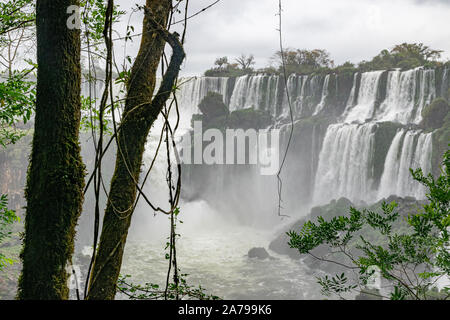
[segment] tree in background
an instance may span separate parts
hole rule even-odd
[[[253,71],[252,67],[255,63],[255,60],[253,55],[251,54],[248,56],[244,55],[246,54],[242,54],[237,58],[235,60],[238,64],[242,70],[244,70]]]
[[[29,77],[35,68],[32,62],[26,59],[29,51],[32,51],[34,32],[32,27],[34,23],[34,1],[30,0],[11,0],[4,3],[0,3],[0,144],[4,147],[14,143],[24,135],[24,132],[19,128],[25,124],[30,120],[34,108],[35,94],[35,81]],[[20,65],[20,61],[25,62]]]
[[[404,70],[415,68],[421,66],[433,66],[440,57],[443,51],[432,49],[422,43],[401,43],[403,44],[395,45],[391,50],[383,50],[370,61],[364,61],[359,64],[359,68],[361,71],[382,70],[386,70],[394,68],[400,68]]]
[[[243,54],[235,59],[236,63],[230,63],[228,57],[224,56],[216,59],[214,65],[216,66],[212,68],[205,71],[204,75],[212,77],[238,77],[255,72],[252,67],[255,63],[253,55],[247,56]]]
[[[226,57],[217,58],[215,61],[214,65],[216,65],[218,69],[222,70],[227,69],[225,68],[229,65],[228,58],[229,57],[224,56]]]
[[[67,8],[72,5],[79,6],[79,0],[55,0],[51,1],[37,0],[36,7],[37,58],[38,69],[37,79],[36,114],[31,156],[26,191],[27,206],[26,210],[24,244],[21,256],[23,268],[19,281],[18,299],[67,299],[69,292],[67,285],[68,273],[65,268],[73,255],[75,228],[82,207],[84,179],[84,166],[81,159],[78,139],[81,103],[80,98],[81,73],[80,58],[80,30],[67,28]]]
[[[13,0],[0,3],[0,148],[6,148],[8,145],[16,143],[26,132],[20,128],[30,120],[32,112],[34,108],[35,90],[35,82],[26,78],[33,71],[34,67],[19,69],[13,68],[21,54],[19,51],[25,43],[30,41],[31,27],[34,21],[34,9],[32,0]],[[12,224],[20,220],[14,211],[8,209],[8,196],[5,194],[0,194],[0,244],[10,236]],[[14,261],[0,252],[0,271],[7,265]]]
[[[324,69],[332,68],[334,65],[334,61],[330,57],[330,53],[323,49],[305,50],[307,49],[288,49],[283,52],[286,70],[288,74],[292,73],[307,74]],[[278,51],[272,58],[276,68],[280,73],[282,66],[282,53]]]

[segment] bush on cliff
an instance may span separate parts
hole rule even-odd
[[[444,123],[446,117],[449,113],[450,107],[446,100],[442,98],[437,98],[429,105],[425,107],[422,111],[422,115],[423,119],[422,124],[425,128],[430,129],[437,129],[442,127]]]
[[[227,107],[223,101],[223,97],[221,94],[214,92],[208,92],[206,96],[202,100],[198,106],[200,110],[205,117],[210,119],[224,116],[228,116],[229,112]]]

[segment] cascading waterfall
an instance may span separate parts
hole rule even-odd
[[[277,76],[258,75],[252,76],[245,75],[236,79],[236,81],[233,92],[230,99],[229,106],[230,111],[233,111],[246,108],[251,108],[269,111],[274,117],[276,114],[276,110],[278,95],[278,91],[279,77]]]
[[[362,74],[360,87],[359,92],[357,96],[357,105],[348,104],[344,116],[344,122],[350,123],[353,122],[357,122],[361,123],[371,119],[374,113],[374,111],[379,81],[383,71],[375,71],[371,72],[367,72]],[[357,85],[355,81],[354,86]],[[353,99],[352,95],[349,97]],[[356,95],[356,92],[353,93]]]
[[[374,123],[358,125],[342,124],[338,124],[330,125],[327,131],[320,156],[317,171],[315,184],[314,203],[323,203],[341,197],[346,197],[353,201],[368,200],[373,192],[371,189],[371,181],[367,179],[370,169],[370,165],[374,144]]]
[[[357,102],[357,80],[360,73],[355,73],[353,77],[353,83],[352,88],[350,92],[349,98],[348,98],[346,106],[346,110],[350,110]]]
[[[409,167],[422,167],[426,172],[431,170],[432,133],[426,133],[418,130],[416,125],[420,123],[422,110],[437,97],[436,84],[436,70],[421,67],[410,70],[373,71],[353,74],[353,84],[351,78],[338,75],[303,75],[291,74],[287,81],[295,121],[301,122],[303,139],[311,139],[307,143],[300,141],[294,152],[311,153],[307,155],[292,155],[299,158],[296,164],[295,159],[290,160],[290,166],[305,167],[297,172],[312,190],[309,194],[309,199],[313,204],[322,203],[341,197],[346,197],[355,202],[362,201],[371,202],[391,194],[423,198],[423,190],[410,179]],[[282,128],[282,139],[289,117],[289,107],[282,76],[261,74],[257,75],[247,75],[235,78],[217,78],[199,77],[183,84],[179,94],[182,107],[198,112],[197,105],[209,90],[223,94],[225,102],[231,111],[252,107],[259,110],[266,110],[272,115],[278,128]],[[379,123],[391,122],[392,126],[401,128],[397,133],[379,134],[378,130],[386,130]],[[448,68],[441,73],[443,86],[439,90],[441,96],[445,93],[447,86]],[[377,149],[381,142],[383,155],[379,156]],[[307,119],[320,119],[334,117],[323,122]],[[317,150],[310,150],[311,144],[317,146]],[[310,170],[309,174],[304,173],[306,167]],[[302,136],[298,136],[294,138],[302,141]]]
[[[447,97],[447,90],[449,90],[450,88],[449,88],[450,86],[448,74],[449,74],[449,69],[447,68],[445,68],[443,73],[441,85],[441,95],[445,97]]]
[[[227,103],[228,94],[227,94],[229,78],[223,77],[193,77],[191,78],[186,78],[180,79],[179,83],[180,89],[177,94],[180,100],[179,102],[183,107],[184,110],[189,110],[193,113],[197,112],[197,107],[201,101],[207,94],[209,92],[216,92],[222,94],[225,103]]]
[[[413,123],[418,123],[422,120],[421,113],[422,109],[434,99],[436,94],[435,89],[435,74],[434,70],[425,70],[422,68],[415,69],[402,72],[398,70],[389,72],[387,83],[387,97],[376,112],[375,116],[375,120],[380,121],[390,121],[404,124]]]
[[[396,134],[390,147],[386,158],[383,175],[382,175],[379,189],[378,198],[385,198],[393,194],[400,196],[412,196],[420,199],[424,198],[425,191],[423,186],[413,180],[408,168],[422,168],[424,175],[428,174],[431,170],[432,133],[423,133],[419,131],[408,131],[401,129]]]
[[[425,133],[419,130],[405,129],[399,130],[392,141],[386,159],[379,186],[375,191],[372,186],[373,182],[371,178],[373,173],[368,166],[371,165],[374,141],[374,136],[362,131],[358,133],[359,137],[355,139],[355,133],[365,126],[370,127],[374,124],[388,121],[404,125],[421,123],[422,118],[421,113],[424,107],[432,102],[436,96],[435,71],[422,68],[417,68],[412,70],[404,71],[396,70],[388,72],[386,83],[384,100],[380,101],[382,87],[380,81],[384,71],[365,72],[361,76],[359,91],[357,87],[358,74],[354,75],[353,85],[342,120],[345,124],[329,126],[325,138],[319,158],[319,163],[316,175],[314,198],[313,202],[325,202],[343,196],[353,201],[363,200],[371,201],[391,195],[406,196],[412,196],[420,199],[424,198],[424,188],[413,181],[408,168],[421,168],[427,173],[431,171],[432,133]],[[366,123],[360,125],[353,122]],[[352,144],[352,149],[346,144]]]
[[[318,114],[322,111],[325,106],[326,99],[328,96],[329,89],[328,91],[328,89],[330,76],[328,73],[325,78],[323,87],[322,91],[322,95],[320,103],[317,106],[313,114],[313,115],[317,115]]]

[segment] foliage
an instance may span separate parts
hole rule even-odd
[[[33,22],[35,18],[34,11],[34,0],[11,0],[4,2],[0,2],[0,37],[9,32],[28,25]]]
[[[248,108],[232,111],[228,119],[228,127],[234,129],[240,129],[238,128],[247,129],[263,129],[268,127],[272,123],[272,119],[271,115],[267,112],[262,110],[256,110],[253,108]]]
[[[358,71],[357,67],[352,63],[348,61],[341,65],[340,65],[333,69],[333,71],[339,74],[352,74]]]
[[[35,82],[30,80],[28,75],[33,71],[34,67],[31,62],[27,61],[32,67],[21,70],[12,70],[10,66],[6,73],[0,73],[0,90],[0,144],[4,149],[7,145],[16,143],[25,133],[16,127],[17,122],[22,121],[25,125],[30,119],[34,109],[35,91]],[[34,11],[34,1],[30,0],[12,0],[0,3],[0,48],[6,48],[14,42],[7,34],[19,29],[28,27],[35,20]],[[0,244],[11,234],[10,228],[13,223],[19,220],[14,211],[8,209],[8,199],[5,193],[0,196]],[[13,260],[7,257],[0,252],[0,271],[8,264],[12,264]],[[12,63],[14,59],[9,56],[5,61]],[[19,39],[17,46],[21,44]],[[17,57],[15,53],[13,56]]]
[[[205,76],[216,77],[237,77],[253,73],[253,68],[251,67],[254,63],[254,59],[253,55],[248,56],[242,55],[236,59],[236,63],[229,63],[228,57],[220,57],[215,60],[215,67],[207,70],[204,74]]]
[[[433,298],[448,299],[450,295],[450,287],[445,287],[440,295],[431,294],[431,289],[440,278],[450,277],[450,254],[447,249],[450,244],[449,234],[450,216],[450,149],[444,155],[442,173],[436,180],[432,175],[424,176],[421,169],[411,170],[414,179],[428,188],[427,198],[429,202],[418,213],[409,215],[407,219],[409,229],[401,232],[393,228],[394,223],[400,219],[399,214],[395,211],[396,203],[383,203],[381,213],[365,209],[361,211],[350,207],[350,215],[333,217],[330,221],[326,221],[323,217],[319,216],[316,223],[309,221],[305,223],[299,233],[292,231],[288,232],[289,240],[289,246],[296,249],[302,254],[311,254],[312,250],[322,245],[326,245],[346,259],[345,263],[330,259],[329,263],[336,263],[348,269],[359,271],[358,276],[350,284],[345,274],[331,278],[325,277],[318,279],[324,293],[341,295],[360,286],[364,286],[372,275],[370,271],[373,266],[379,268],[382,277],[393,284],[394,289],[389,298],[394,299],[428,299]],[[359,233],[359,240],[354,239],[365,225],[379,233],[385,239],[380,245],[370,241],[363,235]],[[347,249],[351,241],[357,241],[357,247],[360,251],[359,257]]]
[[[86,9],[82,15],[82,22],[84,23],[89,34],[84,36],[89,36],[94,42],[98,42],[102,41],[103,37],[103,31],[105,24],[107,5],[107,1],[99,0],[82,0],[80,3],[81,7]],[[119,6],[115,4],[113,11],[113,22],[118,22],[121,16],[123,16],[126,12],[122,10],[119,10]]]
[[[425,107],[422,111],[422,117],[423,119],[422,124],[425,128],[432,129],[437,129],[442,127],[444,123],[446,117],[450,110],[450,107],[446,100],[442,98],[437,98],[429,105]]]
[[[244,55],[246,54],[242,54],[237,58],[235,59],[236,63],[240,66],[240,69],[246,71],[251,72],[253,71],[252,67],[255,63],[255,60],[253,55],[251,54],[248,56]]]
[[[403,44],[396,45],[390,50],[382,50],[379,55],[375,56],[371,61],[364,61],[359,64],[359,68],[361,71],[382,70],[397,68],[404,70],[415,68],[421,66],[432,66],[441,56],[442,51],[432,49],[422,43],[401,43]]]
[[[208,92],[208,94],[203,98],[198,107],[202,114],[194,114],[191,119],[191,125],[193,126],[193,121],[203,121],[203,129],[213,128],[226,129],[224,128],[239,129],[260,129],[267,128],[272,122],[272,117],[268,112],[261,110],[256,110],[253,108],[240,109],[229,113],[228,107],[224,104],[222,95],[215,92]]]
[[[199,110],[204,114],[206,118],[213,118],[223,116],[228,116],[229,112],[228,107],[224,104],[222,95],[218,93],[210,91],[202,100],[198,106]]]
[[[13,126],[17,121],[22,121],[26,124],[31,118],[32,113],[34,109],[34,104],[36,93],[35,86],[35,82],[27,79],[28,74],[30,73],[32,69],[26,69],[21,71],[15,71],[10,75],[7,78],[4,82],[0,82],[0,126],[1,128]],[[8,143],[8,140],[13,143],[16,139],[0,134],[0,142],[3,146]]]
[[[7,208],[8,201],[7,196],[2,194],[0,197],[0,244],[8,237],[10,236],[11,232],[9,228],[13,223],[20,220],[15,214],[15,212]],[[13,260],[8,258],[0,252],[0,271],[8,264],[12,264]]]
[[[96,106],[96,100],[91,98],[92,97],[87,97],[81,96],[81,107],[82,115],[80,125],[80,129],[84,131],[94,130],[95,131],[99,131],[100,127],[99,122],[100,124],[100,110]],[[113,135],[113,131],[110,125],[109,126],[110,122],[107,117],[103,116],[103,132],[109,135]],[[105,109],[105,115],[111,115],[111,110],[110,106]]]
[[[308,74],[319,71],[319,70],[332,68],[334,64],[333,60],[331,60],[330,55],[326,50],[322,49],[307,50],[305,49],[288,49],[282,53],[280,51],[276,52],[272,59],[274,61],[279,72],[281,72],[283,64],[282,63],[282,57],[284,59],[286,70],[288,74],[295,73],[304,74]]]
[[[130,275],[120,276],[118,283],[118,291],[124,294],[133,300],[160,300],[165,299],[165,290],[161,288],[158,284],[148,283],[141,285],[132,284],[127,282],[127,278],[131,277]],[[180,282],[178,286],[171,282],[168,287],[167,298],[169,300],[175,300],[178,294],[180,300],[186,299],[209,300],[220,300],[220,298],[216,296],[207,294],[202,286],[195,287],[188,285],[185,278],[189,274],[181,274],[179,278]]]

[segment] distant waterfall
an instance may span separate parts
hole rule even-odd
[[[448,92],[446,91],[450,90],[449,71],[449,70],[450,69],[446,68],[443,73],[441,85],[441,96],[445,97],[449,100],[450,96],[448,96]]]
[[[183,110],[188,110],[192,113],[197,112],[197,108],[202,99],[206,96],[208,92],[216,92],[222,94],[225,103],[227,103],[227,95],[229,78],[223,77],[194,77],[190,78],[186,78],[180,79],[179,83],[180,89],[177,94],[180,100],[179,103],[183,108]]]
[[[421,67],[411,70],[383,70],[352,74],[313,74],[307,75],[291,74],[286,82],[295,122],[294,140],[289,156],[289,167],[285,172],[291,172],[285,189],[292,193],[291,197],[302,197],[303,202],[322,203],[345,196],[354,202],[372,202],[389,195],[424,197],[424,189],[412,180],[409,169],[420,167],[426,172],[431,172],[432,134],[418,129],[422,119],[422,110],[438,96],[446,97],[449,79],[449,69],[441,71]],[[273,125],[283,129],[281,139],[289,126],[289,106],[283,77],[278,75],[259,74],[230,78],[197,77],[185,82],[177,94],[185,118],[189,121],[193,113],[198,113],[198,104],[209,91],[220,92],[230,111],[252,108],[269,112],[274,120]],[[228,184],[238,180],[232,171],[224,173]],[[309,188],[308,192],[298,191],[298,188]]]
[[[353,201],[365,200],[369,198],[373,190],[371,190],[371,182],[367,179],[370,168],[369,166],[373,152],[374,140],[374,124],[352,125],[346,124],[329,125],[320,155],[315,184],[314,201],[316,203],[328,202],[329,200],[341,197],[346,197]]]
[[[425,175],[431,171],[432,133],[422,133],[419,131],[407,131],[402,129],[398,131],[392,142],[385,161],[384,171],[381,179],[378,198],[383,198],[393,194],[400,196],[412,196],[420,199],[424,197],[424,189],[420,184],[412,179],[409,168],[416,169],[421,167]]]
[[[412,123],[418,123],[422,120],[421,113],[422,109],[432,101],[436,97],[435,84],[435,74],[434,70],[424,70],[420,68],[415,69],[402,72],[400,71],[390,71],[388,74],[387,87],[386,91],[387,95],[386,98],[377,111],[375,116],[375,120],[380,121],[387,121],[398,122],[403,124]]]
[[[322,91],[322,95],[320,103],[317,106],[313,114],[313,115],[317,115],[318,114],[322,111],[325,106],[326,100],[328,96],[329,90],[328,90],[330,75],[328,74],[325,78],[323,87]]]
[[[367,72],[362,74],[360,87],[359,92],[357,96],[357,104],[353,106],[354,105],[349,105],[345,113],[345,122],[350,123],[356,121],[361,123],[371,119],[374,113],[374,111],[379,80],[383,71],[376,71],[372,72]],[[354,86],[357,85],[355,81]]]
[[[409,169],[421,167],[427,173],[431,171],[432,133],[423,133],[419,130],[403,129],[399,130],[390,144],[379,186],[376,191],[372,188],[372,159],[374,143],[374,125],[379,122],[384,122],[388,121],[405,125],[420,123],[422,109],[436,97],[435,71],[418,68],[409,71],[388,71],[385,89],[380,81],[384,71],[367,72],[362,74],[358,88],[358,74],[354,76],[353,87],[348,99],[347,106],[342,118],[342,124],[330,125],[327,130],[319,159],[315,182],[314,202],[324,202],[341,197],[346,197],[353,201],[363,200],[368,201],[394,194],[400,196],[413,196],[417,198],[424,198],[424,189],[413,181]],[[386,89],[384,96],[378,90]],[[382,141],[378,143],[389,143],[389,141]]]
[[[255,109],[268,110],[272,115],[276,115],[276,111],[278,92],[278,88],[279,76],[274,76],[260,75],[250,76],[246,75],[236,79],[236,81],[233,92],[230,99],[229,108],[232,111],[251,107]]]

